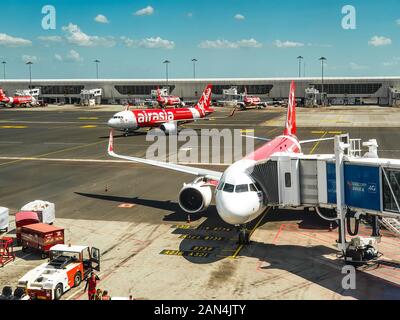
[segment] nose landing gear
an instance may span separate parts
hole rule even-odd
[[[238,226],[238,244],[241,245],[249,245],[250,243],[250,232],[247,228],[246,225],[241,225],[243,226]]]

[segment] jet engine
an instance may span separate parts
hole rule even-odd
[[[168,123],[163,123],[160,127],[160,128],[164,133],[169,134],[176,134],[177,132],[177,124],[174,122],[166,122]]]
[[[204,181],[195,180],[194,182],[188,184],[184,184],[179,194],[179,204],[182,209],[186,212],[191,214],[198,213],[207,209],[211,203],[212,197],[212,192],[211,187],[207,185]]]

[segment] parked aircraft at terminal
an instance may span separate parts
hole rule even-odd
[[[2,88],[0,88],[0,104],[4,104],[4,105],[13,107],[14,106],[29,106],[35,103],[35,99],[31,96],[27,95],[23,96],[19,96],[7,97],[4,92]]]
[[[241,227],[239,238],[239,243],[248,243],[249,235],[246,224],[261,215],[266,209],[263,192],[260,186],[248,173],[258,163],[265,161],[278,152],[301,153],[301,144],[305,143],[333,139],[329,138],[300,141],[296,136],[296,114],[295,83],[291,82],[288,107],[285,127],[283,134],[271,140],[262,138],[253,137],[254,139],[267,140],[266,143],[247,156],[231,165],[223,172],[215,171],[153,160],[121,155],[114,153],[113,136],[112,130],[110,134],[108,152],[110,156],[139,163],[150,165],[194,175],[198,177],[192,182],[184,185],[179,194],[179,205],[186,213],[195,214],[207,209],[211,202],[213,193],[211,187],[216,186],[214,193],[217,211],[221,218],[227,223]],[[207,88],[202,97],[207,95]]]

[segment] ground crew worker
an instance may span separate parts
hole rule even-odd
[[[104,290],[103,293],[101,300],[111,300],[111,298],[108,294],[108,291],[106,290]]]
[[[100,300],[102,299],[102,295],[103,293],[101,289],[97,289],[94,299],[95,300]]]
[[[88,296],[89,300],[94,300],[94,299],[96,292],[97,281],[100,280],[98,276],[93,272],[92,272],[89,278],[87,278],[85,287],[84,291],[85,293],[87,288],[88,290]]]

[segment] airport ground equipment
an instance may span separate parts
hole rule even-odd
[[[81,90],[80,97],[80,104],[86,106],[91,106],[102,103],[101,102],[101,100],[103,92],[101,88],[97,88],[95,89],[85,90]]]
[[[40,222],[37,212],[25,211],[21,211],[23,212],[17,212],[15,216],[16,232],[17,243],[21,243],[21,229],[23,226],[35,224]]]
[[[55,220],[55,204],[47,201],[39,200],[35,200],[33,201],[28,203],[24,205],[21,209],[21,211],[23,211],[36,212],[40,221],[40,222],[48,224],[53,224]]]
[[[8,263],[15,260],[15,255],[13,250],[13,246],[14,238],[8,237],[2,237],[4,238],[0,238],[0,266],[4,267],[3,266]]]
[[[50,248],[57,244],[64,244],[64,229],[62,228],[41,223],[35,223],[35,224],[23,226],[21,229],[21,234],[22,250],[24,251],[30,249],[41,253],[42,257],[43,258],[47,256],[49,252]]]
[[[100,250],[93,247],[74,245],[63,245],[59,244],[54,246],[50,249],[49,261],[35,268],[24,275],[18,282],[18,286],[26,290],[31,299],[56,300],[60,299],[63,294],[72,288],[80,285],[83,279],[85,279],[93,270],[100,271]]]
[[[4,207],[0,207],[0,232],[7,232],[9,227],[9,209]]]
[[[372,259],[374,250],[380,237],[379,228],[381,223],[394,233],[399,234],[400,202],[400,160],[378,158],[378,145],[375,139],[362,143],[360,139],[350,139],[348,135],[340,135],[335,137],[335,154],[310,155],[298,154],[277,153],[267,161],[259,163],[248,172],[263,190],[265,205],[287,208],[300,207],[313,207],[323,219],[339,222],[339,234],[338,247],[346,261],[355,254],[366,259]],[[377,239],[376,243],[367,239],[359,239],[359,242],[346,242],[346,234],[357,236],[359,222],[361,217],[366,217],[372,221],[372,237]],[[355,228],[351,229],[350,219],[355,219]],[[362,148],[367,149],[366,153],[362,156]]]

